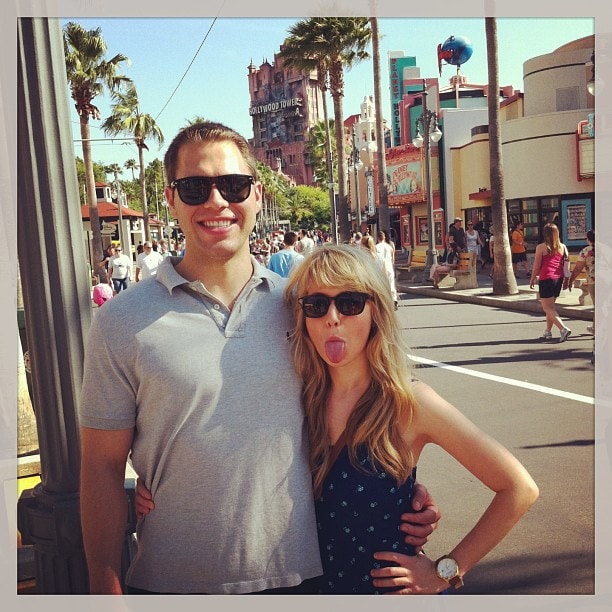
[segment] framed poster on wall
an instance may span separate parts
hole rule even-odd
[[[568,246],[586,246],[586,234],[588,230],[592,229],[591,208],[591,201],[588,199],[574,199],[561,201],[561,221],[562,235],[561,240]]]
[[[423,245],[427,246],[429,237],[428,230],[428,221],[427,216],[418,216],[415,218],[416,226],[415,237],[415,241],[418,245],[422,246]]]
[[[411,248],[412,244],[410,228],[410,215],[405,215],[401,217],[402,223],[402,247],[407,249]]]

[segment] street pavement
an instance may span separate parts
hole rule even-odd
[[[594,337],[586,329],[592,319],[593,307],[578,305],[579,291],[563,292],[558,302],[558,312],[574,332],[566,343],[544,342],[538,338],[544,327],[544,315],[537,300],[537,292],[529,289],[527,279],[520,279],[518,295],[494,297],[487,271],[479,275],[480,288],[466,291],[442,290],[418,283],[399,283],[400,305],[398,316],[417,377],[427,383],[487,433],[501,442],[525,465],[540,487],[540,498],[509,535],[466,576],[466,586],[456,595],[562,595],[589,596],[595,592],[595,455],[594,367],[590,360]],[[442,521],[425,549],[432,558],[448,553],[474,524],[491,499],[491,492],[445,452],[433,445],[427,446],[419,462],[418,479],[429,488],[442,513]],[[572,604],[577,610],[587,603],[576,597]],[[528,602],[538,609],[544,600],[537,598]],[[521,600],[520,606],[528,608],[527,601]]]
[[[489,268],[487,267],[484,272],[478,272],[478,288],[461,290],[434,288],[431,282],[421,283],[421,274],[417,274],[417,280],[413,282],[401,281],[396,282],[398,293],[418,294],[430,297],[477,304],[524,312],[543,313],[538,298],[537,286],[533,289],[529,289],[529,278],[520,277],[517,281],[519,292],[513,295],[503,296],[493,295],[492,280],[489,276]],[[563,289],[556,303],[557,311],[561,317],[568,317],[593,321],[594,311],[590,298],[586,298],[584,307],[579,304],[580,289],[575,288],[571,291]]]

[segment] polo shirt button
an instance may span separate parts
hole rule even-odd
[[[220,308],[219,304],[215,303],[213,307],[214,307],[215,310],[219,310]]]

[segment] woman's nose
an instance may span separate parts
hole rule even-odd
[[[333,326],[339,324],[339,313],[336,308],[335,303],[332,302],[330,306],[326,315],[326,322],[328,326]]]

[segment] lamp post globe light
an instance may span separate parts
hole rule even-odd
[[[427,258],[422,282],[426,282],[430,275],[431,266],[437,264],[437,252],[435,242],[433,207],[432,179],[431,172],[431,157],[430,142],[437,143],[443,135],[438,125],[438,117],[436,112],[428,110],[427,105],[427,88],[425,80],[423,80],[422,103],[422,112],[421,116],[417,118],[415,124],[416,130],[416,134],[412,141],[413,145],[419,148],[424,147],[425,169],[425,178],[426,196],[428,220],[428,243]]]
[[[356,214],[357,231],[361,233],[361,209],[359,187],[358,173],[360,172],[364,165],[360,158],[359,152],[356,146],[355,137],[356,136],[355,129],[355,124],[353,124],[352,131],[352,146],[348,169],[354,173],[355,196]]]
[[[587,89],[589,93],[593,96],[595,95],[596,86],[595,71],[595,55],[593,50],[590,60],[586,65],[591,67],[591,76],[587,84]]]

